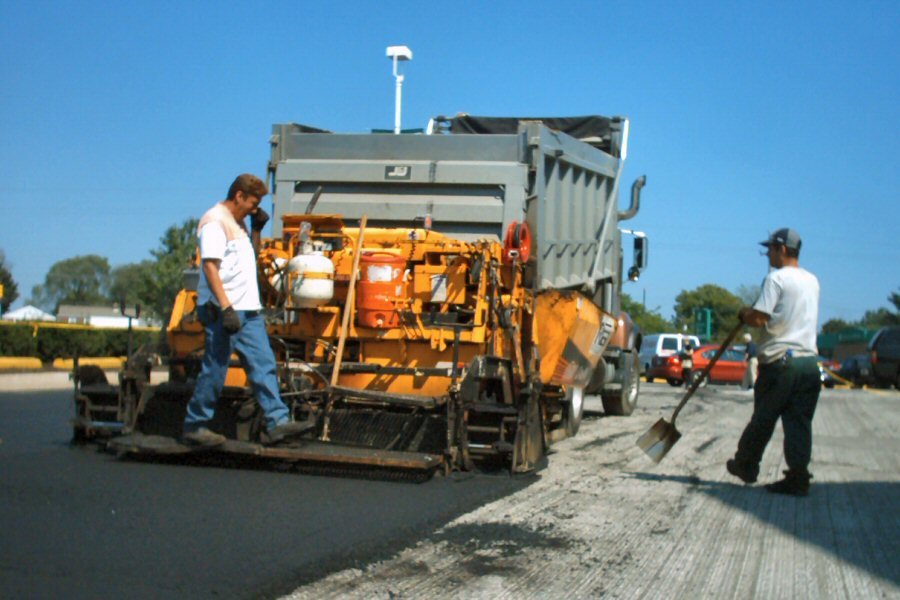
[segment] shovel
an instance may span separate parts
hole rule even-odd
[[[671,418],[671,423],[662,418],[658,421],[637,440],[637,444],[654,462],[659,463],[677,442],[681,436],[674,424],[678,414],[706,378],[724,351],[731,343],[737,334],[743,327],[743,323],[739,322],[729,334],[707,366],[692,382],[691,386],[675,409]]]

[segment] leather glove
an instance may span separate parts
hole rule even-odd
[[[268,221],[270,217],[262,208],[257,208],[255,212],[251,216],[251,227],[252,231],[259,232],[263,229],[265,225]]]
[[[240,330],[241,326],[239,316],[232,306],[229,306],[222,311],[223,323],[223,327],[228,334],[235,334]]]

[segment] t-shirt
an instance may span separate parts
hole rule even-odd
[[[198,229],[199,246],[201,260],[210,259],[220,259],[219,274],[225,293],[235,310],[259,310],[261,306],[258,287],[256,259],[252,244],[245,227],[236,221],[230,211],[221,202],[205,213],[199,222]],[[203,269],[198,287],[198,304],[202,305],[210,301],[217,305],[219,304],[210,289]]]
[[[746,344],[745,356],[748,360],[757,357],[757,346],[752,340]]]
[[[809,272],[799,267],[788,266],[770,272],[763,281],[761,295],[752,308],[771,316],[763,329],[758,349],[758,356],[761,364],[768,364],[780,359],[789,350],[796,356],[813,356],[818,354],[816,340],[820,288],[817,278]]]

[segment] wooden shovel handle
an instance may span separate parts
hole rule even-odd
[[[743,327],[743,323],[739,321],[738,323],[729,334],[706,367],[702,371],[700,376],[695,379],[690,388],[678,405],[672,415],[671,422],[673,426],[678,414],[695,392],[696,390],[708,376],[711,370],[725,350],[731,343],[738,333]]]
[[[354,300],[356,282],[358,273],[361,250],[363,244],[364,232],[367,221],[367,215],[363,215],[360,222],[357,242],[354,252],[354,256],[345,306],[343,312],[336,357],[331,379],[331,386],[334,387],[338,382],[339,375],[345,343],[348,333],[350,317]]]

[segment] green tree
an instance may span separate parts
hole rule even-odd
[[[752,306],[760,296],[762,287],[758,284],[750,285],[746,284],[738,287],[734,294],[741,300],[743,305]]]
[[[197,219],[191,218],[178,225],[170,226],[160,239],[160,247],[150,253],[156,259],[149,271],[150,276],[146,282],[146,287],[142,295],[147,309],[164,323],[168,320],[175,297],[183,285],[183,271],[191,265],[197,246]]]
[[[4,251],[0,250],[0,284],[3,288],[2,298],[0,298],[0,312],[4,313],[8,311],[10,305],[19,297],[17,284],[13,278],[10,270],[11,266],[6,263]]]
[[[704,284],[691,291],[683,291],[676,297],[675,312],[675,326],[680,330],[687,326],[688,331],[694,331],[694,309],[707,308],[711,309],[711,327],[713,340],[723,339],[726,335],[737,323],[737,312],[743,304],[741,299],[722,287],[712,284]]]
[[[120,302],[124,301],[126,306],[133,306],[138,303],[143,304],[147,302],[149,285],[153,277],[154,261],[146,260],[139,263],[132,263],[115,267],[111,273],[110,300],[114,302]]]
[[[60,261],[51,266],[43,284],[35,286],[32,291],[33,300],[42,308],[56,313],[60,304],[90,305],[107,303],[110,275],[110,267],[106,258],[96,255],[82,255]]]
[[[653,333],[662,333],[674,331],[673,325],[667,320],[657,311],[649,311],[641,304],[635,301],[628,295],[623,293],[621,297],[621,306],[622,310],[628,313],[644,334]]]
[[[833,318],[823,324],[820,333],[826,334],[837,333],[843,330],[854,326],[854,325],[842,319],[837,318]]]
[[[869,329],[877,329],[886,326],[900,324],[897,313],[892,313],[889,309],[881,307],[873,310],[867,310],[860,322],[860,326]]]

